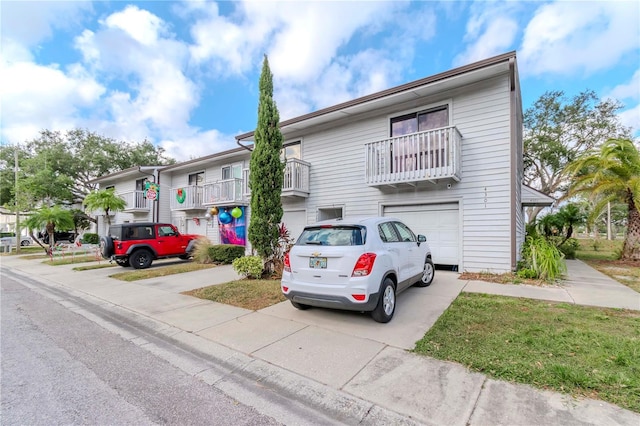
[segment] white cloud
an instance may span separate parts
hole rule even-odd
[[[631,80],[627,83],[618,85],[611,90],[606,96],[607,97],[616,99],[621,100],[629,99],[634,100],[640,100],[640,69],[634,73]]]
[[[235,138],[231,135],[225,135],[216,130],[200,131],[193,130],[190,132],[185,132],[184,134],[178,135],[174,138],[161,140],[158,145],[165,149],[166,156],[182,160],[192,159],[208,155],[237,147],[235,143]]]
[[[453,59],[453,66],[460,66],[481,60],[511,50],[518,33],[518,25],[515,17],[520,10],[520,6],[515,2],[477,2],[471,4],[469,15],[463,40],[467,43],[466,48]]]
[[[165,24],[160,18],[145,10],[142,10],[135,6],[127,6],[122,12],[118,12],[111,15],[105,21],[107,27],[120,29],[126,33],[135,40],[144,45],[152,45],[156,43],[159,35],[165,31]]]
[[[46,39],[51,37],[54,29],[68,29],[82,22],[84,14],[92,10],[91,1],[76,0],[74,1],[41,1],[37,2],[27,1],[3,1],[1,7],[2,12],[0,17],[2,32],[3,44],[6,39],[10,39],[24,46],[34,46]]]
[[[81,109],[94,106],[106,89],[97,82],[79,65],[70,66],[66,72],[56,66],[42,66],[29,62],[8,62],[4,60],[0,63],[0,96],[2,100],[2,137],[11,142],[21,143],[36,136],[41,129],[67,129],[75,125],[75,117]]]
[[[590,74],[613,67],[626,54],[640,48],[640,6],[639,2],[623,1],[611,1],[609,2],[557,2],[540,6],[525,29],[520,55],[523,73],[538,75],[545,73],[554,73],[568,75],[579,72]]]
[[[620,121],[623,125],[631,128],[633,133],[637,137],[640,131],[640,104],[638,104],[633,107],[618,114]]]

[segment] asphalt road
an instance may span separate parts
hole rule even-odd
[[[261,414],[254,408],[231,398],[218,389],[181,370],[165,360],[111,332],[49,298],[42,296],[14,278],[3,273],[1,283],[1,307],[0,324],[2,331],[0,346],[1,360],[1,405],[0,422],[4,425],[44,425],[67,424],[98,425],[139,425],[162,424],[189,425],[273,425],[279,423],[271,417]]]

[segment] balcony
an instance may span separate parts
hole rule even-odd
[[[304,161],[297,159],[289,159],[285,164],[282,192],[282,197],[303,197],[305,198],[309,196],[309,186],[310,164]]]
[[[248,204],[248,199],[245,195],[244,191],[245,183],[244,185],[245,180],[240,178],[231,178],[233,179],[228,179],[206,184],[203,186],[204,190],[203,206],[215,206],[242,205]]]
[[[460,180],[461,172],[461,166],[460,153],[462,136],[454,125],[443,128],[405,135],[365,144],[365,182],[370,186],[396,186],[401,184],[414,185],[422,181],[433,182],[444,179]]]
[[[206,206],[203,204],[204,196],[204,186],[189,185],[183,187],[171,189],[170,200],[170,206],[171,210],[205,210]]]
[[[304,161],[299,159],[288,159],[285,165],[281,197],[297,197],[308,198],[310,191],[310,163]],[[249,169],[244,169],[244,180],[245,182],[243,188],[244,195],[248,197],[250,194],[249,183]]]
[[[132,191],[117,194],[124,200],[126,204],[123,212],[136,213],[149,213],[151,204],[144,196],[144,191],[140,190]]]

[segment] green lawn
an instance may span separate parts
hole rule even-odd
[[[582,238],[578,239],[579,247],[576,252],[576,258],[587,261],[588,260],[617,260],[623,244],[623,239],[611,240],[611,241],[604,239],[589,239]]]
[[[151,268],[137,270],[129,268],[122,271],[108,276],[110,277],[124,281],[133,281],[157,277],[183,273],[212,268],[216,266],[215,264],[203,264],[192,262],[187,262],[183,261],[177,264],[152,266]]]
[[[462,293],[416,345],[416,353],[463,364],[470,369],[498,379],[527,384],[546,389],[603,400],[640,413],[640,312],[588,307],[508,297]]]
[[[222,303],[253,310],[258,310],[286,300],[281,290],[280,284],[280,280],[252,280],[246,279],[202,288],[183,293],[185,294]]]

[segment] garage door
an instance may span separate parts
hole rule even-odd
[[[290,236],[295,241],[302,232],[303,229],[306,224],[306,212],[303,210],[293,210],[289,211],[283,211],[282,224],[283,222],[289,231]]]
[[[432,252],[434,263],[441,265],[459,265],[460,261],[459,250],[459,211],[457,203],[393,206],[384,207],[384,215],[396,217],[404,222],[417,234],[422,234],[426,236]]]

